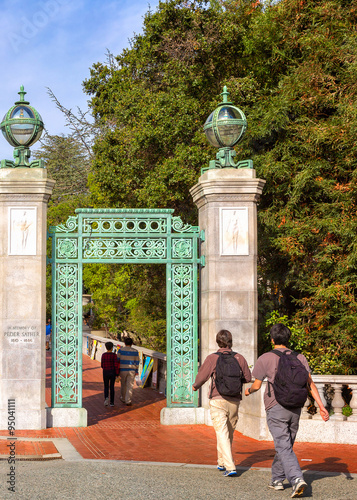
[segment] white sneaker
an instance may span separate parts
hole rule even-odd
[[[292,486],[292,491],[291,498],[299,497],[299,496],[303,495],[304,492],[307,486],[307,484],[304,480],[303,478],[297,478],[295,482]]]
[[[106,398],[104,402],[104,405],[107,406],[108,406],[109,402],[109,398]]]
[[[283,481],[281,480],[274,480],[269,483],[268,487],[271,488],[275,490],[284,490]]]

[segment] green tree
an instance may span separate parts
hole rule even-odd
[[[71,200],[78,198],[82,199],[84,195],[88,195],[88,189],[87,184],[90,165],[90,158],[83,144],[70,135],[46,135],[41,141],[41,146],[34,154],[34,158],[41,158],[45,161],[45,165],[48,172],[48,176],[56,181],[51,198],[51,205],[56,205],[61,202]]]
[[[107,127],[94,145],[95,156],[89,182],[95,206],[132,207],[172,207],[188,222],[196,222],[196,213],[188,190],[197,180],[200,170],[215,154],[204,138],[201,127],[209,113],[216,107],[223,85],[227,84],[232,99],[247,115],[249,127],[246,139],[236,148],[239,159],[252,158],[258,175],[267,181],[259,209],[259,264],[260,324],[263,333],[266,319],[276,309],[297,327],[305,350],[327,371],[334,373],[357,372],[357,336],[355,329],[357,314],[356,194],[357,134],[356,98],[357,64],[356,8],[353,0],[283,0],[276,2],[259,2],[239,0],[207,2],[172,0],[160,3],[156,13],[148,12],[144,20],[143,33],[132,38],[131,47],[118,56],[110,56],[106,64],[96,63],[83,87],[91,97],[91,107],[96,120]]]
[[[298,2],[286,0],[273,5],[260,16],[254,19],[246,44],[246,53],[254,64],[254,78],[259,89],[258,99],[249,109],[249,142],[242,146],[245,155],[252,156],[259,175],[267,180],[259,212],[260,232],[260,268],[265,298],[300,324],[307,350],[328,372],[337,373],[356,372],[357,358],[355,325],[357,318],[356,287],[356,168],[357,164],[356,135],[356,117],[357,37],[352,27],[356,24],[356,11],[354,2],[338,0],[323,1],[309,0]]]
[[[244,6],[224,11],[217,3],[212,7],[208,2],[172,0],[160,3],[156,13],[148,12],[144,18],[143,34],[137,35],[131,40],[131,47],[118,56],[109,56],[107,64],[98,63],[93,66],[90,78],[84,82],[84,90],[92,96],[90,104],[95,118],[109,129],[94,145],[95,156],[90,177],[90,188],[96,206],[141,207],[172,207],[189,222],[195,220],[196,214],[189,190],[197,181],[200,170],[215,154],[202,133],[202,125],[216,105],[225,80],[230,74],[240,74],[243,70],[241,54],[244,48],[243,41],[249,16]]]
[[[93,66],[90,77],[84,84],[84,89],[92,98],[90,103],[94,117],[106,130],[96,142],[94,148],[95,155],[89,181],[94,206],[107,207],[173,208],[187,222],[196,222],[197,213],[188,190],[197,182],[200,170],[215,154],[202,133],[202,126],[207,117],[217,104],[226,76],[233,71],[239,73],[242,67],[239,53],[243,51],[243,38],[246,28],[241,18],[249,16],[245,6],[224,10],[218,2],[211,6],[208,1],[185,2],[173,0],[160,3],[157,12],[147,12],[144,20],[143,33],[131,39],[131,47],[118,56],[109,55],[106,64],[97,63]],[[155,335],[162,346],[165,336],[165,279],[157,267],[146,273],[136,265],[132,271],[131,285],[125,305],[128,312],[126,328],[136,331],[147,345],[152,345]]]
[[[95,322],[94,327],[105,327],[108,334],[116,338],[126,329],[134,338],[136,343],[152,349],[165,350],[166,344],[166,305],[165,298],[162,294],[161,284],[165,279],[165,267],[161,266],[91,264],[84,266],[83,279],[85,286],[91,293],[93,302],[91,306],[95,314]]]
[[[44,138],[41,142],[41,147],[34,152],[34,158],[42,158],[45,162],[45,166],[48,172],[48,177],[56,181],[48,207],[47,222],[48,226],[55,226],[64,223],[70,216],[74,214],[76,208],[88,206],[89,200],[89,194],[87,183],[90,162],[90,158],[86,149],[81,142],[72,136],[56,135],[52,135],[46,134]],[[51,317],[52,302],[52,288],[51,271],[50,266],[47,266],[46,291],[46,313],[47,317]],[[47,254],[51,255],[51,242],[48,240],[47,249]]]

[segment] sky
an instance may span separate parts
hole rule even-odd
[[[106,62],[107,49],[116,56],[129,46],[129,39],[136,33],[142,32],[144,14],[149,10],[155,11],[160,0],[24,0],[0,0],[0,121],[19,97],[18,93],[22,84],[27,93],[25,98],[40,114],[50,135],[69,133],[64,117],[47,94],[47,88],[51,89],[63,106],[76,111],[78,105],[84,111],[88,109],[87,103],[89,98],[83,91],[82,82],[90,76],[90,68],[97,62]],[[0,133],[0,159],[13,159],[13,149]],[[36,150],[38,143],[31,149]]]

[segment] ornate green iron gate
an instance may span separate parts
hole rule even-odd
[[[50,228],[49,235],[52,239],[52,255],[49,260],[52,266],[52,320],[53,330],[52,373],[52,407],[82,407],[82,269],[84,263],[166,263],[167,341],[167,407],[197,407],[197,393],[192,392],[192,384],[197,372],[198,289],[198,267],[204,260],[198,253],[199,240],[204,239],[197,226],[184,225],[180,217],[174,217],[172,209],[78,209],[75,216],[69,217],[65,224]]]

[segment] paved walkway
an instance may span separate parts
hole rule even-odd
[[[165,405],[165,399],[163,395],[149,388],[134,388],[133,405],[129,407],[120,402],[118,390],[114,409],[103,406],[103,394],[102,371],[99,363],[83,356],[83,404],[88,412],[88,428],[56,428],[37,431],[16,431],[16,459],[56,458],[61,438],[66,438],[78,452],[77,458],[131,461],[140,461],[191,464],[212,465],[216,464],[216,443],[214,429],[203,425],[189,426],[162,426],[159,419],[160,411]],[[306,471],[316,471],[339,472],[347,477],[352,473],[357,473],[357,445],[331,445],[311,443],[296,443],[294,448],[302,468]],[[238,468],[270,468],[274,454],[273,443],[266,441],[256,441],[236,432],[233,448],[235,461]],[[0,431],[0,454],[4,459],[6,455],[6,431]],[[47,404],[50,404],[50,364],[48,355],[47,385],[46,394]]]

